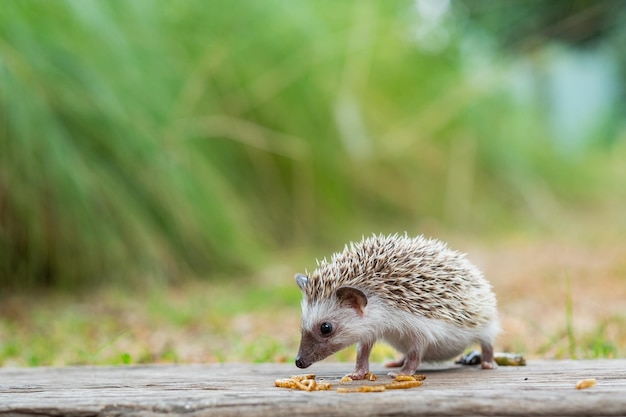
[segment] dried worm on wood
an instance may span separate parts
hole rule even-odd
[[[385,386],[383,385],[363,385],[365,386],[353,387],[340,387],[335,390],[339,393],[345,393],[366,392],[381,392],[385,391]]]
[[[339,384],[350,383],[354,380],[349,375],[345,375],[347,376],[342,377]]]
[[[595,386],[597,382],[596,379],[582,379],[576,383],[575,388],[581,390],[579,389],[584,389],[589,388]]]
[[[303,375],[295,375],[291,376],[292,381],[293,380],[297,380],[299,381],[315,379],[317,375],[313,374],[305,374]]]
[[[389,384],[385,384],[384,387],[387,389],[405,389],[417,387],[421,386],[424,383],[421,381],[414,381],[407,380],[405,381],[396,381]]]
[[[278,379],[274,381],[274,385],[280,388],[297,389],[307,391],[313,391],[328,390],[332,389],[332,385],[329,383],[318,383],[315,379],[315,374],[307,374],[305,375],[295,375],[288,379]]]
[[[369,372],[365,374],[365,379],[369,380],[370,381],[375,381],[379,378],[376,375]]]
[[[293,388],[297,388],[296,383],[296,381],[292,379],[278,379],[274,381],[274,385],[277,387],[282,388],[287,388],[291,389]]]

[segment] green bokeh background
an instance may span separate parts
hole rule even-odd
[[[590,227],[624,228],[621,208],[626,202],[626,107],[626,10],[620,1],[310,1],[283,1],[9,0],[0,7],[0,290],[46,286],[71,289],[110,283],[169,283],[189,279],[238,278],[289,251],[331,247],[373,233],[459,233],[481,238],[516,233],[555,234],[583,221]]]

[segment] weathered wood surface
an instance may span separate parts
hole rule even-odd
[[[81,416],[155,416],[170,414],[191,416],[212,415],[235,416],[300,416],[323,415],[327,416],[466,415],[626,415],[626,360],[599,360],[595,361],[532,361],[525,367],[501,367],[494,371],[483,371],[473,367],[459,366],[450,363],[423,368],[427,378],[423,387],[379,393],[360,393],[342,394],[332,391],[306,392],[273,387],[273,380],[303,373],[291,364],[249,364],[105,367],[31,368],[0,368],[0,416],[43,416],[50,415]],[[338,385],[338,379],[352,369],[349,363],[321,363],[307,370]],[[597,386],[584,390],[575,390],[576,381],[584,378],[597,378]],[[373,371],[378,375],[385,375],[386,369],[374,366]]]

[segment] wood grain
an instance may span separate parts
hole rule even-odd
[[[22,368],[0,368],[0,416],[156,416],[168,414],[191,416],[213,415],[228,416],[366,416],[429,415],[433,416],[502,415],[570,416],[585,415],[626,415],[626,359],[587,361],[530,361],[527,367],[503,367],[490,371],[448,363],[423,367],[419,372],[428,375],[423,386],[407,390],[395,390],[379,393],[361,393],[341,394],[334,391],[305,392],[273,387],[273,381],[303,372],[291,364],[166,365],[111,367]],[[323,363],[314,365],[307,370],[337,386],[340,378],[351,370],[351,363]],[[582,390],[575,389],[576,381],[585,378],[597,378],[597,386]],[[377,383],[387,382],[386,368],[376,367],[371,370],[380,377]]]

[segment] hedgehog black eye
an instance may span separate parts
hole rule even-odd
[[[328,335],[332,332],[333,328],[332,324],[328,323],[329,322],[325,322],[321,324],[320,329],[321,333],[324,335]]]

